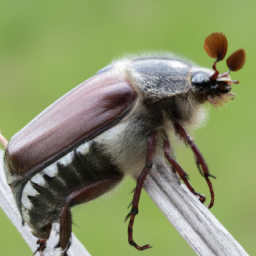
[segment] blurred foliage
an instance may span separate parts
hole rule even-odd
[[[165,49],[190,58],[202,66],[211,67],[213,62],[203,50],[203,41],[208,34],[218,31],[222,32],[227,36],[229,43],[228,54],[241,47],[247,51],[247,61],[244,68],[239,73],[232,73],[232,78],[240,81],[240,85],[235,85],[233,90],[237,95],[236,99],[220,111],[208,106],[210,117],[203,129],[197,129],[194,133],[195,140],[203,153],[213,174],[217,176],[217,180],[213,180],[216,197],[216,203],[211,211],[247,251],[251,255],[255,255],[256,221],[256,207],[254,203],[256,191],[255,150],[255,138],[256,122],[254,118],[255,104],[254,95],[256,87],[251,87],[249,79],[253,67],[252,61],[256,55],[254,25],[256,21],[255,10],[256,2],[248,0],[235,2],[230,0],[209,2],[201,0],[190,1],[138,0],[123,1],[119,0],[98,1],[80,0],[67,1],[4,0],[0,1],[0,103],[1,115],[0,126],[3,133],[8,139],[51,103],[78,84],[93,75],[112,60],[126,54],[152,50],[156,51]],[[128,179],[110,199],[108,195],[95,201],[73,209],[74,223],[73,230],[92,255],[185,255],[196,255],[143,191],[140,203],[140,213],[136,219],[134,232],[136,242],[140,244],[150,243],[154,248],[139,253],[127,243],[127,223],[123,223],[128,212],[127,207],[133,196],[129,193],[135,186],[134,180]],[[31,255],[31,251],[21,238],[5,215],[0,211],[1,240],[0,255]],[[191,151],[184,147],[177,146],[178,161],[190,175],[191,181],[196,190],[205,194],[209,200],[208,188],[196,169]],[[223,73],[227,69],[224,61],[217,66]]]

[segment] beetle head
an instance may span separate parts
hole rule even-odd
[[[216,59],[212,67],[213,69],[213,73],[210,69],[196,68],[192,69],[191,81],[194,86],[199,101],[208,101],[215,106],[219,106],[225,103],[234,98],[234,94],[230,93],[232,84],[237,84],[240,82],[235,80],[231,80],[229,73],[232,71],[236,71],[240,70],[243,66],[245,62],[246,56],[244,49],[240,49],[235,52],[227,58],[226,62],[229,69],[229,71],[222,74],[220,74],[216,67],[217,62],[221,61],[225,58],[227,51],[228,43],[226,37],[221,33],[213,33],[207,37],[204,42],[204,48],[207,54],[211,57]]]

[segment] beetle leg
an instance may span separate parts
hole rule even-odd
[[[170,152],[170,144],[168,140],[167,139],[164,143],[164,152],[165,156],[170,164],[171,164],[178,173],[181,178],[184,182],[188,188],[194,195],[198,196],[200,201],[201,201],[203,204],[205,200],[205,196],[199,193],[195,192],[194,188],[192,186],[188,180],[188,176],[187,174],[177,162],[176,160],[172,158],[169,152]]]
[[[197,155],[193,155],[195,156],[195,161],[200,174],[204,177],[204,174],[200,163],[196,156]],[[209,177],[212,177],[216,179],[216,177],[210,174],[209,173]]]
[[[69,200],[65,205],[61,213],[60,222],[60,230],[59,241],[55,248],[60,247],[66,252],[69,247],[72,229],[72,222],[71,209],[70,211],[71,206],[71,202]]]
[[[108,191],[120,182],[124,174],[119,173],[115,173],[112,179],[106,179],[93,184],[87,187],[85,187],[72,193],[67,199],[65,204],[62,210],[60,220],[60,230],[59,241],[56,247],[62,247],[63,251],[64,256],[70,245],[70,241],[72,229],[72,224],[71,207],[80,204],[87,202],[96,198],[102,195]]]
[[[194,153],[195,161],[196,165],[198,170],[200,174],[204,177],[204,174],[201,167],[200,163],[195,154]]]
[[[35,255],[38,251],[40,254],[40,256],[44,256],[43,250],[44,251],[47,245],[47,240],[49,237],[51,232],[52,226],[52,222],[49,222],[48,224],[41,229],[41,231],[44,231],[41,234],[43,238],[38,239],[37,242],[37,243],[39,246],[35,252],[32,254]]]
[[[39,243],[39,246],[35,252],[32,254],[35,255],[38,251],[40,254],[40,256],[43,256],[44,255],[43,251],[44,251],[46,247],[46,243],[47,239],[38,239],[37,242],[38,245]]]
[[[152,247],[148,244],[141,247],[136,244],[133,239],[133,226],[135,217],[138,213],[138,206],[142,188],[145,180],[153,164],[152,163],[153,153],[154,147],[154,143],[157,132],[153,132],[150,138],[147,151],[146,164],[144,168],[139,176],[137,180],[137,184],[135,189],[132,204],[132,208],[128,215],[126,216],[125,221],[129,218],[130,218],[129,224],[128,227],[128,240],[129,244],[133,246],[137,249],[141,251]]]
[[[128,205],[127,209],[129,209],[132,205],[133,201],[130,201],[132,202]]]
[[[193,141],[191,137],[186,131],[183,126],[177,123],[174,124],[176,130],[181,137],[188,143],[194,153],[196,158],[198,162],[198,166],[201,166],[202,168],[203,176],[204,176],[209,188],[211,196],[211,201],[209,205],[208,206],[209,209],[213,206],[215,197],[213,187],[211,181],[209,180],[209,176],[210,177],[216,178],[210,174],[209,171],[207,164],[201,153],[194,142]]]

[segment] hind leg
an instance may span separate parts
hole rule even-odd
[[[49,238],[51,231],[52,227],[52,223],[51,222],[49,223],[41,229],[40,230],[38,233],[40,233],[40,236],[38,237],[42,237],[36,241],[39,246],[36,251],[35,251],[33,255],[35,255],[38,251],[40,254],[40,256],[43,256],[44,255],[43,252],[45,250],[47,243],[47,239]],[[37,234],[36,236],[38,236]]]
[[[63,253],[65,254],[70,246],[70,242],[72,229],[71,207],[79,204],[87,202],[96,198],[102,195],[108,191],[120,182],[123,176],[124,175],[120,173],[120,175],[114,179],[105,179],[89,186],[81,189],[74,192],[68,197],[64,206],[61,213],[60,222],[60,233],[58,245],[55,247],[60,247],[63,249]]]

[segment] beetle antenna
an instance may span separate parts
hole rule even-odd
[[[244,66],[246,58],[246,54],[244,49],[240,49],[236,51],[227,58],[226,63],[229,69],[229,71],[222,74],[218,77],[223,77],[228,76],[231,71],[233,71],[235,72],[239,70]],[[235,83],[240,83],[237,81],[235,81]]]
[[[227,58],[226,63],[229,69],[229,73],[231,71],[237,72],[236,71],[240,70],[244,66],[246,58],[246,54],[244,49],[240,49],[236,51],[231,55]]]
[[[219,78],[228,76],[231,71],[232,70],[227,70],[229,71],[222,73],[224,74],[219,75]]]
[[[218,62],[224,59],[226,55],[227,51],[228,43],[227,39],[224,34],[216,32],[215,32],[206,37],[204,43],[204,48],[207,54],[212,58],[216,58],[216,59],[212,67],[215,72],[214,73],[209,79],[213,81],[216,81],[219,75],[219,73],[216,67],[217,62]]]

